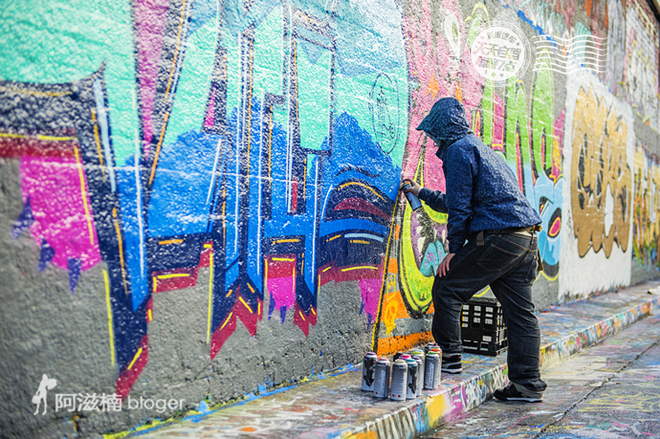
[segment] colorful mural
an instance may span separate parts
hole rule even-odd
[[[660,237],[660,219],[658,215],[658,208],[660,200],[660,172],[657,155],[649,152],[648,146],[641,141],[637,141],[635,147],[634,203],[632,220],[634,257],[638,264],[646,266],[651,265],[657,266],[660,262],[658,258],[658,245]]]
[[[411,79],[416,86],[412,92],[411,119],[402,172],[404,177],[413,178],[424,186],[444,191],[444,177],[432,142],[416,129],[428,110],[439,96],[453,95],[464,103],[474,131],[485,143],[501,153],[518,176],[521,188],[541,214],[543,221],[539,242],[545,278],[556,281],[559,263],[563,181],[561,151],[564,133],[564,110],[554,106],[553,74],[546,59],[540,57],[535,65],[531,99],[527,98],[524,82],[518,81],[505,88],[497,88],[476,75],[471,68],[469,49],[472,37],[491,23],[487,9],[480,5],[475,6],[470,16],[463,20],[457,3],[446,2],[435,11],[429,1],[407,5],[410,11],[423,10],[423,21],[403,20],[408,38],[409,68],[413,75]],[[411,211],[403,197],[397,206],[385,286],[381,300],[381,317],[386,336],[393,334],[397,319],[420,319],[433,311],[430,292],[437,267],[446,254],[446,216],[426,207],[416,212]],[[373,345],[381,352],[389,352],[420,341],[420,335],[415,333],[403,338],[379,340],[383,335],[376,326]],[[430,338],[428,331],[421,339]]]
[[[609,0],[605,6],[608,14],[608,19],[605,23],[608,29],[607,39],[609,58],[607,73],[605,80],[613,94],[631,104],[634,112],[643,122],[657,130],[659,126],[658,113],[658,94],[657,67],[660,60],[660,50],[655,43],[659,39],[660,29],[652,11],[646,2],[635,0],[631,1]]]
[[[137,57],[136,72],[140,121],[139,151],[115,159],[102,70],[84,80],[56,87],[14,82],[2,84],[3,98],[12,113],[4,118],[2,157],[20,157],[24,211],[16,221],[14,236],[28,229],[41,247],[40,269],[49,262],[70,271],[72,293],[81,272],[103,260],[109,264],[112,316],[116,357],[120,370],[117,391],[125,397],[148,359],[148,324],[152,317],[151,294],[194,286],[201,267],[210,267],[208,318],[208,340],[212,359],[235,330],[239,319],[253,336],[268,304],[268,320],[275,313],[283,323],[288,312],[306,336],[317,320],[317,292],[327,282],[356,281],[361,292],[363,312],[369,322],[375,320],[385,264],[385,253],[400,176],[399,164],[405,139],[407,89],[402,35],[398,32],[376,34],[345,19],[349,7],[281,4],[218,4],[184,1],[150,5],[139,1],[132,4]],[[355,34],[390,46],[389,57],[352,42]],[[395,7],[384,3],[374,9],[374,23],[387,19],[396,31],[401,27],[380,11]],[[57,109],[38,120],[38,108],[50,105]],[[77,108],[82,96],[88,99],[87,108]],[[240,18],[231,15],[242,9],[248,15]],[[108,225],[96,237],[100,222]],[[63,171],[55,175],[48,171],[54,167]]]
[[[190,316],[204,328],[203,359],[217,366],[233,353],[226,347],[243,335],[299,349],[343,355],[344,364],[355,360],[342,341],[332,340],[337,313],[342,313],[361,348],[389,354],[429,339],[433,275],[446,253],[447,217],[426,207],[413,213],[398,189],[402,178],[411,178],[432,189],[445,190],[444,176],[432,142],[415,129],[438,98],[451,95],[462,101],[475,134],[504,158],[518,177],[520,187],[544,220],[538,241],[544,269],[538,283],[548,305],[630,282],[630,264],[657,265],[658,214],[657,147],[635,139],[636,124],[652,131],[658,128],[658,23],[642,1],[588,0],[582,10],[570,2],[518,1],[474,5],[454,0],[359,0],[320,2],[309,0],[106,0],[91,2],[36,2],[31,12],[10,4],[0,18],[8,33],[0,74],[0,161],[15,164],[17,212],[11,211],[9,241],[34,245],[33,269],[41,279],[61,274],[67,281],[67,300],[76,298],[82,281],[97,273],[98,309],[106,310],[110,342],[116,392],[126,398],[149,362],[149,326],[158,316],[154,298],[203,291],[204,310]],[[471,45],[480,31],[496,22],[511,22],[543,44],[535,48],[528,72],[502,87],[485,80],[471,68]],[[608,71],[595,70],[565,41],[581,34],[609,48]],[[576,73],[569,76],[552,68],[553,50],[576,62]],[[306,376],[313,367],[288,360],[285,377]],[[276,340],[273,334],[291,325],[290,340]],[[346,296],[355,297],[355,311],[347,312]],[[592,280],[581,276],[585,270],[595,273]],[[28,272],[18,264],[7,269]]]
[[[623,84],[625,84],[625,98],[632,106],[637,116],[642,118],[643,122],[657,129],[659,128],[658,112],[659,108],[658,103],[659,86],[657,78],[657,71],[660,60],[660,50],[657,44],[660,34],[657,21],[653,19],[653,13],[645,3],[634,0],[627,4],[626,21],[626,51],[624,59]]]

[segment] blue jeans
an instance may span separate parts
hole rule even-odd
[[[507,358],[509,380],[515,383],[523,385],[531,390],[544,391],[547,384],[541,380],[539,368],[540,357],[540,331],[532,299],[532,287],[537,275],[538,260],[537,233],[510,233],[492,232],[486,234],[482,245],[477,245],[477,239],[471,239],[458,251],[450,262],[450,269],[444,277],[436,277],[433,286],[433,300],[435,311],[433,318],[432,331],[435,340],[446,354],[462,353],[460,317],[462,306],[471,299],[473,295],[483,288],[489,285],[502,306],[509,344]]]

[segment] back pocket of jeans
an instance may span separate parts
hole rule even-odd
[[[497,271],[506,271],[510,265],[512,265],[521,254],[521,252],[519,252],[503,249],[495,244],[491,244],[481,257],[478,259],[477,265],[484,270],[492,272]]]
[[[538,265],[539,261],[537,256],[538,255],[534,254],[533,259],[529,265],[529,269],[527,274],[525,278],[525,283],[529,284],[533,284],[537,277],[539,272],[538,271]]]

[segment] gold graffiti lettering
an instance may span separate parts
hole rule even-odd
[[[628,163],[626,150],[627,126],[612,106],[608,107],[603,98],[599,99],[590,87],[587,94],[582,88],[578,94],[573,121],[573,131],[572,144],[573,150],[571,188],[571,203],[574,220],[574,232],[578,242],[578,254],[583,258],[591,247],[596,253],[603,249],[607,258],[610,255],[615,241],[624,253],[627,249],[631,224],[630,211],[632,196],[632,173]]]

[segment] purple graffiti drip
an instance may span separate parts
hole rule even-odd
[[[153,134],[153,113],[160,57],[163,44],[165,25],[169,4],[169,0],[137,0],[135,4],[134,10],[139,66],[140,94],[142,109],[144,140],[147,145],[150,141]]]
[[[365,307],[365,304],[363,300],[361,303],[360,311],[359,309],[359,315],[362,315],[364,311]]]
[[[276,278],[269,278],[267,282],[267,288],[271,295],[271,299],[274,303],[274,307],[281,310],[284,309],[285,311],[294,305],[295,301],[295,278],[291,277],[278,277]]]
[[[51,247],[45,239],[43,239],[41,247],[40,258],[38,268],[39,272],[42,272],[52,260],[55,254],[55,250]]]
[[[80,259],[76,258],[69,258],[68,261],[69,280],[71,293],[73,294],[74,292],[80,277],[82,264]]]
[[[12,232],[12,238],[15,240],[26,230],[32,225],[34,221],[34,217],[32,211],[30,203],[30,198],[28,197],[24,205],[21,213],[15,223]]]
[[[361,291],[362,299],[362,304],[360,314],[364,311],[366,312],[370,323],[375,318],[377,313],[382,285],[382,279],[378,278],[379,279],[360,279],[358,283]]]
[[[281,308],[280,306],[280,314],[281,322],[284,323],[286,316],[287,311],[287,307],[286,306],[282,306]]]
[[[275,308],[275,301],[272,294],[270,294],[269,306],[268,315],[268,319],[270,320],[272,316],[272,314]]]

